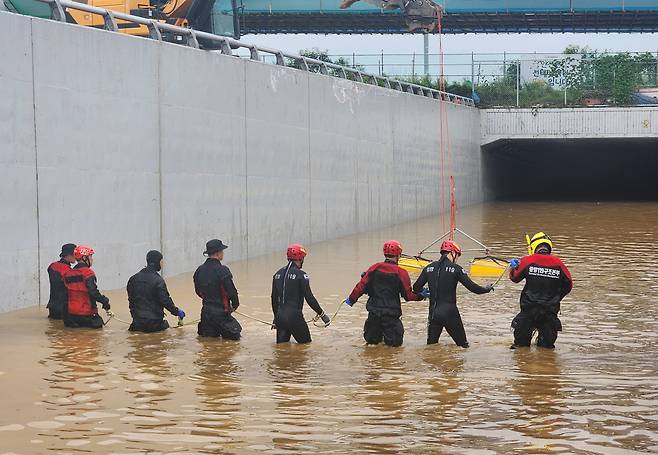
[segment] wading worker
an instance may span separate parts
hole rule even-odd
[[[169,329],[169,324],[164,318],[164,309],[168,310],[172,315],[176,316],[181,320],[186,316],[184,311],[176,307],[168,291],[165,281],[159,273],[162,267],[163,254],[156,250],[150,250],[146,256],[147,266],[130,278],[127,284],[127,291],[131,315],[133,320],[128,330],[150,333]]]
[[[193,277],[196,293],[202,300],[201,320],[198,325],[198,335],[206,337],[220,337],[232,340],[239,340],[242,328],[239,323],[231,314],[239,305],[238,292],[233,282],[233,278],[229,268],[220,263],[224,256],[224,250],[229,247],[223,244],[221,240],[214,239],[207,242],[204,255],[208,256],[207,260],[196,270]]]
[[[559,332],[563,327],[558,317],[561,301],[571,290],[573,285],[571,275],[568,269],[559,258],[551,254],[553,246],[551,239],[542,231],[527,239],[529,256],[511,260],[510,278],[515,284],[525,279],[525,284],[520,297],[520,313],[512,320],[512,327],[514,331],[514,343],[510,348],[525,347],[530,346],[534,329],[539,332],[537,346],[553,349]]]
[[[402,251],[402,246],[397,240],[390,240],[385,243],[383,249],[385,261],[374,264],[366,271],[345,302],[349,306],[353,306],[360,296],[365,293],[369,295],[366,307],[368,315],[364,325],[364,338],[367,344],[378,344],[383,340],[386,345],[395,347],[403,345],[404,328],[400,318],[402,314],[400,296],[407,301],[419,301],[426,297],[426,293],[417,294],[412,291],[408,272],[397,265]]]
[[[327,327],[331,320],[325,313],[311,291],[309,277],[302,269],[303,263],[307,253],[304,247],[298,244],[288,246],[287,253],[288,264],[276,272],[273,277],[271,299],[272,309],[274,316],[274,324],[276,328],[276,339],[277,343],[289,342],[292,335],[298,343],[308,343],[312,341],[309,328],[304,318],[303,311],[304,299],[322,320]]]
[[[97,287],[96,275],[92,269],[94,250],[88,246],[78,245],[74,251],[74,256],[77,262],[76,266],[64,274],[64,282],[68,292],[68,307],[64,315],[64,324],[68,327],[79,327],[102,328],[104,323],[97,310],[97,302],[101,304],[104,310],[109,311],[110,307],[109,298],[101,294]]]
[[[429,284],[429,308],[427,344],[437,344],[444,327],[456,345],[467,349],[469,345],[457,304],[456,288],[459,282],[470,291],[477,294],[483,294],[493,291],[493,285],[482,287],[472,281],[457,261],[462,252],[460,247],[455,241],[445,240],[440,247],[441,258],[437,261],[428,264],[423,270],[413,286],[413,292],[421,292],[424,285]]]
[[[65,273],[71,269],[71,265],[75,262],[74,251],[77,245],[69,243],[62,246],[59,260],[50,264],[47,270],[49,278],[50,290],[49,300],[47,306],[49,313],[48,318],[58,320],[62,319],[67,306],[68,292],[63,280]]]

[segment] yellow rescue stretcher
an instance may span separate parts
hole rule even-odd
[[[483,257],[475,258],[470,262],[470,276],[493,277],[497,277],[504,273],[508,266],[508,261],[492,256],[487,256]],[[398,265],[410,273],[417,274],[426,266],[433,261],[419,256],[407,256],[405,255],[400,258]]]

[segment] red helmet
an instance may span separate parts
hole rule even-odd
[[[93,248],[83,245],[78,245],[74,250],[74,256],[76,260],[80,260],[86,257],[93,256],[94,252]]]
[[[452,252],[457,254],[459,257],[462,253],[462,252],[461,248],[458,243],[455,242],[451,240],[447,240],[443,241],[440,248],[440,252],[443,254],[444,253],[448,253]]]
[[[287,257],[289,261],[300,261],[304,259],[307,253],[303,245],[299,244],[293,244],[288,246],[287,253]]]
[[[385,256],[400,256],[402,252],[402,245],[396,240],[390,240],[385,242],[383,247],[383,251]]]

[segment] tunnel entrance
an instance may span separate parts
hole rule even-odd
[[[491,199],[507,201],[524,200],[570,200],[577,201],[658,200],[658,138],[626,139],[607,138],[603,139],[528,139],[500,140],[482,147],[484,173],[487,196]]]

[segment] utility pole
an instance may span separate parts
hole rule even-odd
[[[429,77],[429,34],[426,32],[423,33],[424,45],[424,74]]]

